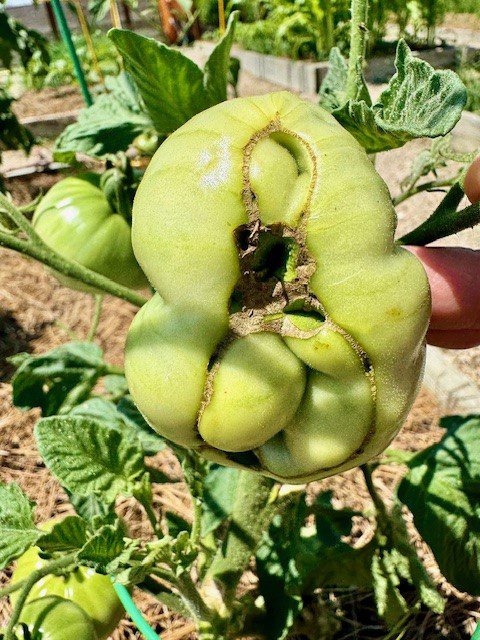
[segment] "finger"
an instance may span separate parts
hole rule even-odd
[[[464,190],[467,196],[472,203],[480,201],[480,155],[470,166],[467,172],[464,183]]]
[[[449,349],[466,349],[474,347],[480,344],[480,331],[474,330],[429,330],[427,334],[427,342],[431,345]]]
[[[480,331],[480,252],[462,247],[408,247],[422,261],[428,276],[432,294],[432,311],[430,327],[431,331],[444,331],[448,330],[459,331],[467,330],[473,332]]]

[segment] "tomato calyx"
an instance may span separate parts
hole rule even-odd
[[[133,199],[138,185],[134,171],[128,157],[124,154],[118,154],[115,156],[108,157],[106,161],[106,170],[102,175],[100,181],[100,186],[113,212],[120,214],[131,224]]]

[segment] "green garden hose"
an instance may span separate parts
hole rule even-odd
[[[471,640],[480,640],[480,623],[479,623],[473,635]]]
[[[127,589],[122,585],[114,582],[114,588],[125,609],[140,632],[146,640],[161,640],[161,636],[157,635],[147,622],[133,601]]]

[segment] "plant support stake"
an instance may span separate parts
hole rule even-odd
[[[60,0],[51,0],[51,4],[63,39],[67,47],[74,66],[76,76],[80,85],[83,97],[87,107],[91,106],[93,103],[86,81],[85,76],[75,49],[70,30]]]

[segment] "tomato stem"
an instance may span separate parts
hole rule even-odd
[[[413,196],[425,191],[429,191],[443,188],[444,187],[451,186],[454,182],[456,178],[450,178],[452,179],[436,180],[430,181],[413,187],[402,193],[392,199],[394,205],[396,206]]]
[[[20,593],[15,605],[13,612],[6,629],[4,640],[15,640],[14,630],[20,618],[20,616],[29,594],[34,585],[42,578],[72,564],[76,561],[76,552],[52,561],[40,568],[32,572],[26,580],[22,584]]]
[[[87,337],[87,341],[92,343],[96,334],[98,327],[101,315],[104,296],[103,294],[94,294],[94,308],[91,325]]]
[[[23,215],[4,195],[0,193],[0,212],[4,212],[11,219],[18,229],[24,233],[26,238],[18,237],[0,226],[0,245],[14,250],[37,260],[55,271],[72,278],[78,280],[99,290],[129,302],[139,308],[148,301],[148,299],[128,288],[114,282],[108,278],[85,267],[76,262],[68,260],[46,245]]]
[[[440,215],[435,215],[435,213],[415,229],[399,239],[400,243],[405,245],[424,246],[438,240],[460,232],[468,228],[471,228],[480,223],[480,203],[476,203],[468,206],[460,211],[451,210],[445,212]]]
[[[222,582],[224,590],[224,598],[226,606],[230,605],[235,596],[237,584],[251,557],[255,552],[263,533],[266,529],[271,518],[275,507],[271,503],[271,495],[274,481],[260,474],[249,471],[241,471],[239,479],[229,527],[225,543],[214,559],[207,573],[207,580],[212,578]]]
[[[386,523],[390,522],[390,518],[386,509],[385,504],[378,493],[373,481],[372,467],[368,464],[365,464],[360,467],[363,474],[367,489],[373,502],[375,508],[377,520],[383,530]]]
[[[365,59],[366,47],[368,4],[368,0],[351,0],[351,17],[350,46],[347,77],[347,82],[346,89],[347,99],[356,99],[360,88],[363,82],[362,75],[363,64]]]

